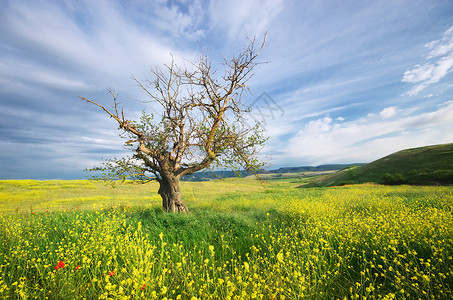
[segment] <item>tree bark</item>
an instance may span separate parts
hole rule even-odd
[[[164,177],[159,180],[160,186],[158,193],[161,195],[163,203],[163,207],[166,212],[188,212],[188,209],[181,200],[180,182],[178,177],[170,176],[168,177]]]

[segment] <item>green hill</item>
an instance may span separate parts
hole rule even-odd
[[[453,184],[453,143],[439,145],[408,149],[397,152],[362,166],[350,167],[344,170],[318,178],[307,186],[329,186],[373,182],[373,183],[394,185],[395,184],[432,185],[449,185]]]

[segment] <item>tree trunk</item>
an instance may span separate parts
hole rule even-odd
[[[164,177],[159,181],[160,185],[158,192],[161,196],[163,201],[163,207],[166,212],[189,212],[188,208],[185,206],[181,200],[181,195],[179,178],[172,176]]]

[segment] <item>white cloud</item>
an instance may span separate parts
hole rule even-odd
[[[411,70],[409,70],[404,73],[402,81],[412,83],[417,82],[424,81],[432,77],[435,66],[431,64],[426,64],[428,65],[417,65]]]
[[[320,133],[327,132],[331,129],[331,125],[332,119],[329,117],[324,117],[324,118],[312,121],[311,121],[306,125],[305,130],[306,132],[313,133]]]
[[[402,79],[402,82],[415,83],[421,82],[414,86],[411,90],[407,92],[407,95],[414,96],[430,85],[438,82],[453,70],[453,26],[443,33],[443,39],[432,41],[424,46],[431,50],[427,56],[427,62],[421,65],[420,64],[416,65],[411,69],[405,72]]]
[[[398,119],[379,118],[375,114],[350,122],[335,123],[330,117],[321,118],[310,122],[293,137],[289,141],[281,156],[277,156],[274,160],[289,161],[302,161],[308,164],[318,164],[340,162],[368,162],[390,153],[406,148],[431,144],[446,143],[453,141],[453,103],[446,103],[434,112],[428,112],[405,116]],[[387,116],[397,112],[396,106],[382,110],[380,114],[381,118],[383,113]]]
[[[442,40],[437,40],[429,43],[424,46],[431,49],[432,49],[427,58],[430,59],[436,57],[445,55],[453,51],[453,26],[452,26],[444,32]]]
[[[397,112],[398,107],[396,106],[391,106],[393,107],[388,107],[382,110],[379,114],[382,117],[380,118],[387,119],[393,117]]]

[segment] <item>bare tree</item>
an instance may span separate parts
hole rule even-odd
[[[211,61],[204,52],[197,62],[190,62],[189,67],[180,68],[173,60],[163,68],[156,67],[152,69],[154,79],[141,81],[131,77],[137,84],[161,109],[157,122],[152,114],[143,113],[139,121],[132,121],[126,118],[115,93],[111,92],[114,105],[110,110],[94,101],[82,97],[82,99],[101,108],[118,123],[123,137],[127,139],[124,145],[134,153],[131,157],[108,160],[100,166],[89,170],[101,172],[101,176],[95,177],[99,179],[123,179],[157,180],[160,185],[158,193],[162,196],[164,210],[168,212],[184,212],[189,210],[181,200],[180,177],[208,168],[227,167],[237,170],[243,169],[254,172],[260,169],[264,164],[256,157],[258,152],[265,141],[258,124],[247,125],[247,113],[250,109],[241,102],[243,93],[248,90],[246,83],[253,75],[253,69],[260,63],[254,62],[264,46],[265,40],[257,47],[255,39],[250,39],[248,45],[229,60],[224,60],[222,64],[225,70],[224,75],[218,75],[212,67]]]

